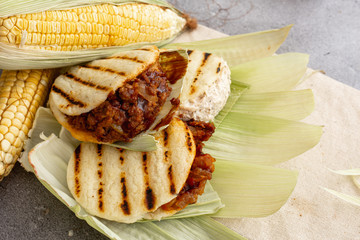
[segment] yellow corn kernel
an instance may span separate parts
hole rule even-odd
[[[27,38],[23,47],[35,49],[41,49],[60,50],[69,49],[73,50],[78,49],[105,47],[130,43],[156,41],[166,40],[182,30],[185,24],[185,20],[174,12],[155,5],[136,3],[128,3],[122,5],[102,4],[77,8],[68,10],[63,10],[47,11],[39,13],[18,15],[6,18],[0,18],[0,43],[9,43],[17,46],[21,43],[22,33],[27,31]],[[69,34],[74,34],[74,38],[69,36]]]
[[[20,154],[25,140],[26,140],[29,129],[31,129],[35,114],[39,106],[44,103],[48,89],[53,80],[54,70],[28,70],[12,71],[4,70],[0,78],[0,102],[5,103],[0,105],[0,180],[4,177],[9,174]]]

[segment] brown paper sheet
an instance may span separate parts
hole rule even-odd
[[[350,204],[333,196],[321,188],[324,187],[352,195],[360,196],[360,190],[356,188],[352,181],[349,177],[337,175],[328,169],[339,170],[360,167],[360,91],[345,85],[321,73],[316,73],[309,69],[308,73],[314,74],[297,88],[302,89],[312,88],[315,96],[315,111],[304,122],[324,126],[321,141],[314,149],[278,166],[299,171],[298,183],[293,193],[286,204],[276,213],[270,216],[263,218],[216,219],[249,239],[348,239],[360,239],[360,208]],[[201,40],[225,36],[224,34],[200,25],[195,31],[185,33],[177,39],[177,42]]]

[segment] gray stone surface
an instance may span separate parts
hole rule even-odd
[[[289,24],[295,24],[288,38],[278,53],[293,51],[308,53],[311,57],[309,65],[311,68],[324,70],[329,76],[356,88],[360,89],[360,80],[358,76],[360,71],[360,9],[360,3],[356,0],[331,1],[321,0],[314,1],[304,0],[283,1],[279,0],[268,1],[252,0],[237,1],[233,0],[171,0],[170,2],[182,10],[198,18],[199,23],[231,35],[283,27]],[[51,239],[106,239],[105,237],[90,227],[85,222],[78,219],[37,181],[33,174],[27,173],[17,164],[12,173],[0,183],[0,240]]]
[[[290,0],[292,1],[280,0],[265,1],[257,0],[245,0],[241,1],[233,0],[202,0],[198,1],[186,0],[170,0],[171,3],[193,16],[196,16],[200,23],[207,26],[230,35],[240,34],[245,33],[283,27],[290,24],[295,24],[288,37],[277,53],[295,51],[310,54],[310,58],[309,67],[325,71],[327,75],[350,86],[360,89],[360,43],[360,1],[356,0],[346,0],[336,1],[318,0],[314,1],[304,0]]]

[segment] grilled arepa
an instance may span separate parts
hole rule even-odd
[[[188,50],[189,62],[180,99],[180,106],[177,113],[180,118],[186,121],[192,119],[199,121],[203,121],[207,122],[212,121],[215,117],[225,105],[230,93],[230,86],[231,82],[230,75],[230,70],[225,60],[220,57],[213,54],[204,52],[197,50]]]
[[[58,121],[71,132],[74,137],[81,141],[86,141],[98,143],[121,141],[129,141],[138,134],[150,127],[170,93],[171,89],[168,85],[166,74],[161,68],[159,62],[159,50],[154,45],[135,50],[122,52],[107,58],[93,61],[85,65],[72,67],[65,73],[56,78],[51,90],[49,99],[50,107]]]
[[[169,126],[164,130],[157,133],[158,147],[156,151],[146,153],[120,149],[104,145],[89,143],[81,143],[75,151],[68,164],[67,177],[68,186],[76,201],[90,213],[99,217],[120,222],[131,223],[144,218],[158,219],[165,216],[173,214],[177,211],[156,211],[160,207],[177,197],[185,184],[196,154],[196,146],[192,133],[185,123],[174,117]]]

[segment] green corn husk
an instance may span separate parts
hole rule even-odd
[[[28,155],[31,150],[39,143],[44,140],[40,137],[42,135],[49,136],[52,134],[59,135],[62,128],[57,121],[53,115],[50,109],[42,107],[39,108],[35,116],[33,126],[29,133],[30,138],[27,139],[24,144],[24,150],[19,159],[18,160],[25,169],[27,171],[31,171],[33,170],[28,160]]]
[[[360,197],[353,196],[346,194],[333,190],[326,188],[322,188],[331,194],[349,203],[360,207]]]
[[[234,66],[246,62],[265,57],[273,55],[286,38],[292,26],[290,25],[283,28],[259,32],[252,33],[219,38],[207,40],[170,44],[165,46],[167,48],[183,48],[213,53],[224,58],[227,62],[229,66]]]
[[[159,239],[164,240],[187,239],[189,240],[194,239],[203,239],[216,240],[220,239],[239,240],[246,240],[246,239],[218,222],[207,216],[203,216],[199,217],[187,218],[181,219],[167,220],[156,222],[136,223],[129,225],[120,224],[100,219],[97,219],[88,223],[96,229],[103,233],[111,239],[135,240]],[[100,229],[106,225],[107,227],[106,231]]]
[[[217,160],[216,166],[211,183],[220,196],[226,206],[214,215],[218,217],[261,217],[269,215],[280,209],[287,200],[295,187],[297,180],[298,173],[294,171],[265,166],[237,162]]]
[[[260,115],[285,119],[290,120],[298,121],[303,119],[312,113],[314,109],[314,98],[312,90],[306,89],[307,90],[290,91],[278,92],[256,93],[253,94],[245,92],[233,106],[231,110],[232,112],[256,115]]]
[[[331,169],[329,170],[337,174],[348,176],[360,176],[360,168],[353,168],[355,169],[339,170],[331,170]]]
[[[325,190],[335,196],[347,202],[357,206],[360,206],[360,197],[356,196],[353,196],[346,194],[333,190],[326,188],[322,188]],[[329,170],[337,174],[346,176],[350,176],[354,184],[360,189],[360,184],[357,178],[358,177],[360,176],[360,169],[358,168],[353,168],[355,169],[340,170],[334,171],[336,170]]]
[[[218,127],[222,122],[230,111],[236,106],[239,98],[247,91],[248,87],[249,86],[243,85],[242,85],[233,82],[230,87],[230,89],[231,91],[226,103],[222,110],[221,110],[215,118],[214,121],[215,126]]]
[[[300,82],[306,71],[309,59],[309,55],[298,53],[288,53],[267,57],[238,65],[231,68],[231,77],[233,81],[237,81],[251,85],[246,93],[255,93],[270,92],[287,91],[291,90]]]
[[[290,159],[314,147],[319,141],[322,134],[322,127],[299,122],[276,118],[258,115],[253,115],[233,112],[229,112],[226,117],[218,127],[213,135],[205,144],[204,151],[210,154],[217,159],[221,160],[236,161],[268,165],[276,164]]]

